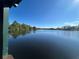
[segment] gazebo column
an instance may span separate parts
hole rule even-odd
[[[3,56],[2,55],[3,59],[6,59],[7,56],[11,57],[12,56],[8,55],[8,32],[9,22],[8,24],[9,16],[9,8],[13,7],[11,6],[17,7],[22,0],[4,0],[3,3],[4,3],[3,8],[4,6],[3,13],[3,54],[2,52]]]
[[[8,54],[8,30],[9,22],[8,24],[9,16],[9,7],[4,7],[3,16],[3,56],[7,56]]]

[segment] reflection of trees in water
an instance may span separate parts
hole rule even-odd
[[[37,30],[33,30],[33,33],[37,32],[35,31]]]
[[[8,33],[14,38],[17,38],[18,36],[23,35],[23,36],[28,34],[32,32],[35,33],[36,31],[37,30],[33,30],[29,31],[24,31],[14,32],[10,33],[12,32]]]
[[[13,38],[16,38],[21,35],[29,34],[31,31],[20,31],[18,32],[10,33],[8,34],[12,35]]]

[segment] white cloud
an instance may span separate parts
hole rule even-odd
[[[73,4],[75,5],[79,4],[79,0],[73,0]]]
[[[67,11],[71,11],[72,9],[79,8],[79,0],[71,0],[71,1],[67,9]]]
[[[79,24],[79,21],[75,21],[73,22],[65,22],[64,25],[66,25],[75,26]]]

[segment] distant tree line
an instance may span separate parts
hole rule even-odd
[[[21,24],[16,21],[15,21],[10,25],[9,26],[9,33],[16,33],[27,32],[32,30],[36,30],[36,27],[35,26],[33,27],[29,25],[23,24],[25,23]]]
[[[75,26],[62,26],[64,27],[61,29],[65,30],[70,30],[74,31],[76,31],[74,30],[79,31],[79,25]]]
[[[63,30],[74,31],[79,31],[79,25],[75,26],[65,26],[54,28],[39,28],[37,29],[44,30]]]
[[[24,24],[21,24],[16,21],[15,21],[10,25],[9,26],[9,33],[19,33],[32,31],[39,30],[66,30],[79,31],[79,25],[75,26],[64,26],[60,28],[59,27],[55,28],[38,28],[34,26],[33,27],[29,25],[22,23]]]
[[[79,25],[75,26],[73,26],[67,25],[69,26],[64,26],[60,28],[58,27],[53,30],[63,30],[74,31],[79,31]]]

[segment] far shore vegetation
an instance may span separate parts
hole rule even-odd
[[[38,28],[34,26],[29,25],[22,23],[24,24],[21,24],[16,21],[15,21],[10,25],[9,26],[9,33],[12,34],[16,33],[17,34],[24,33],[28,32],[27,33],[31,31],[40,30],[61,30],[74,31],[79,31],[79,25],[75,26],[64,26],[60,28]]]
[[[10,34],[15,37],[16,37],[21,34],[23,35],[27,33],[31,33],[29,32],[37,30],[36,29],[36,27],[33,27],[29,25],[22,23],[24,24],[21,24],[16,21],[14,21],[11,25],[10,23],[8,30],[9,28],[9,34]]]
[[[16,38],[17,36],[21,35],[25,35],[26,33],[30,33],[32,31],[33,32],[34,31],[35,32],[37,30],[58,30],[71,31],[79,31],[79,25],[75,26],[64,26],[60,28],[59,27],[55,28],[38,28],[34,26],[29,25],[22,23],[24,24],[21,24],[16,21],[13,22],[13,23],[9,25],[9,34],[13,35],[12,36]]]

